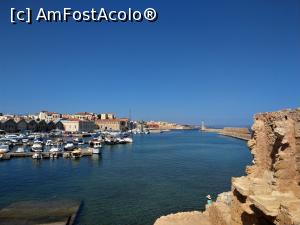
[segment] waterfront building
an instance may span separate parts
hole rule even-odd
[[[42,121],[43,120],[47,122],[53,121],[62,117],[63,116],[59,113],[54,112],[42,111],[41,111],[39,114],[38,118]]]
[[[96,128],[95,122],[93,121],[84,120],[76,119],[69,119],[67,120],[63,120],[59,121],[63,124],[65,132],[75,132],[73,133],[80,132],[91,132],[95,130]]]
[[[17,127],[17,123],[13,120],[15,119],[9,119],[3,122],[2,123],[2,129],[6,132],[10,133],[14,133],[17,132],[18,128]]]
[[[164,130],[164,129],[168,130],[177,129],[190,129],[190,126],[177,124],[176,123],[172,123],[163,121],[151,121],[146,123],[147,128],[152,129],[159,129]]]
[[[72,119],[72,116],[69,114],[62,114],[62,118],[60,119],[66,119],[64,120]]]
[[[96,120],[96,124],[97,124],[100,130],[105,131],[124,131],[128,129],[128,118],[121,118],[117,119],[116,118],[112,119],[100,119]]]
[[[28,126],[27,124],[28,130],[35,132],[38,130],[38,124],[35,120],[31,120],[27,122]]]
[[[47,130],[49,131],[57,129],[56,128],[56,123],[55,125],[54,121],[49,121],[51,122],[48,122],[47,127],[48,127]]]
[[[27,121],[32,120],[38,120],[39,119],[38,115],[30,114],[26,115],[21,116]]]
[[[48,125],[46,121],[45,120],[41,120],[43,121],[38,122],[37,126],[37,130],[40,132],[44,132],[48,131]]]
[[[1,116],[0,114],[0,119],[2,122],[7,120],[15,118],[14,117],[14,115],[10,114],[6,114],[4,115],[3,113]]]
[[[95,113],[83,112],[79,112],[74,114],[73,113],[72,118],[76,119],[85,120],[94,120],[98,117],[97,116]]]
[[[55,125],[55,129],[60,130],[64,131],[62,130],[64,130],[64,126],[62,122],[61,123],[61,119],[57,119],[59,120],[54,121]]]
[[[115,117],[116,119],[115,114],[111,113],[103,113],[101,114],[100,115],[100,119],[102,120],[115,119]]]
[[[17,123],[17,130],[22,132],[23,131],[28,130],[28,124],[25,119],[20,119]]]

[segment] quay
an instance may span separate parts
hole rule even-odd
[[[21,153],[13,152],[10,152],[6,153],[2,153],[2,160],[8,160],[12,158],[18,158],[31,157],[36,153],[34,152],[25,152]],[[91,155],[93,155],[92,151],[88,150],[82,150],[81,148],[81,157],[93,156]],[[40,155],[41,153],[43,159],[49,159],[50,157],[50,153],[48,152],[40,152]],[[58,152],[56,153],[58,157],[63,157],[64,152]]]
[[[71,200],[50,200],[52,201],[42,202],[31,201],[23,202],[17,202],[10,205],[0,210],[0,225],[34,225],[38,224],[57,225],[74,225],[78,213],[83,202]]]
[[[222,128],[205,128],[201,129],[202,131],[207,132],[217,133],[221,135],[230,137],[235,138],[246,141],[249,141],[251,138],[251,134],[248,128],[239,128],[229,127],[226,127]]]

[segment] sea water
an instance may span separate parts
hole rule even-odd
[[[0,162],[0,207],[4,207],[13,202],[32,200],[43,201],[59,199],[67,199],[82,200],[83,204],[76,222],[81,225],[151,225],[159,216],[182,211],[203,210],[206,202],[205,196],[209,194],[215,199],[218,193],[230,190],[231,177],[244,175],[245,166],[251,163],[251,156],[245,141],[223,136],[217,134],[200,132],[196,130],[190,131],[175,131],[159,134],[135,135],[133,144],[116,145],[103,147],[101,156],[86,157],[76,160],[60,158],[55,160],[45,160],[37,161],[30,158],[18,158]]]

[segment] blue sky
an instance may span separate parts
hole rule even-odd
[[[155,0],[106,1],[78,0],[45,1],[27,0],[21,1],[0,1],[0,76],[1,88],[0,111],[7,113],[19,113],[36,112],[43,109],[62,112],[92,111],[97,112],[109,111],[121,116],[127,116],[130,108],[134,119],[163,120],[196,124],[203,120],[212,125],[242,125],[251,124],[253,114],[258,112],[300,107],[300,0],[226,0],[202,1],[196,0],[174,1],[170,2]],[[76,9],[85,9],[105,7],[111,9],[126,9],[130,7],[142,10],[149,7],[155,8],[160,15],[156,23],[35,23],[31,25],[22,24],[10,25],[10,7],[19,8],[30,7],[35,10],[41,7],[51,10],[57,10],[67,6]]]

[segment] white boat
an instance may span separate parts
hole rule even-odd
[[[101,143],[102,142],[97,141],[93,141],[93,145],[92,152],[94,154],[100,154],[101,150],[100,150],[102,146]]]
[[[78,145],[84,145],[85,144],[83,140],[81,141],[80,142],[79,140]]]
[[[78,149],[71,152],[71,158],[75,158],[76,159],[81,157],[82,155],[81,150]]]
[[[124,138],[122,139],[127,143],[133,143],[133,139],[129,137]]]
[[[18,140],[16,139],[10,139],[8,140],[14,144],[18,143]]]
[[[59,147],[53,147],[48,151],[51,153],[57,152],[61,152],[63,150]]]
[[[75,147],[73,143],[68,143],[64,146],[64,150],[69,151],[73,150]]]
[[[42,154],[40,153],[34,153],[32,156],[33,159],[42,159]]]
[[[28,143],[29,141],[29,139],[28,138],[24,138],[23,140],[22,138],[22,143]]]
[[[47,140],[45,145],[48,146],[53,146],[53,141],[51,140]]]
[[[9,146],[10,145],[0,145],[0,153],[6,153],[10,151]]]
[[[40,143],[34,143],[32,146],[32,151],[37,152],[41,152],[43,148],[42,144]]]
[[[109,145],[113,145],[118,143],[117,139],[113,137],[105,137],[104,142],[105,140],[105,144]]]
[[[16,153],[24,153],[25,151],[23,147],[18,147],[18,150],[17,148]]]
[[[92,153],[95,154],[100,154],[101,152],[100,148],[92,148]]]
[[[17,139],[18,137],[18,135],[12,134],[8,135],[5,135],[5,138],[8,139]]]
[[[34,143],[37,143],[42,144],[44,142],[38,139],[36,139],[35,138]]]
[[[51,152],[49,155],[50,159],[54,159],[58,158],[58,152]]]

